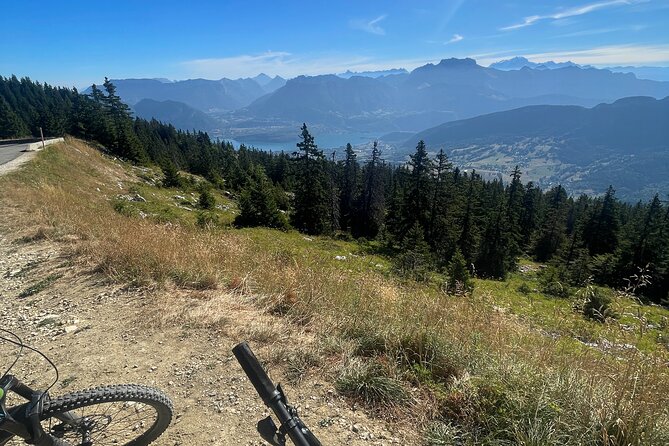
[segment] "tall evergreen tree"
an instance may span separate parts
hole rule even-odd
[[[239,201],[240,213],[235,219],[234,224],[241,227],[258,226],[264,226],[272,228],[285,229],[289,226],[286,218],[279,210],[274,199],[274,193],[272,184],[266,175],[263,168],[259,166],[253,166],[247,187],[243,190]]]
[[[591,255],[595,255],[613,251],[617,248],[618,239],[619,219],[617,201],[615,197],[615,190],[610,185],[604,197],[594,209],[591,217],[584,230],[584,241],[586,246],[589,250]]]
[[[381,172],[381,164],[380,153],[377,142],[374,141],[371,159],[365,165],[363,169],[363,179],[362,192],[359,198],[356,213],[355,224],[352,231],[355,236],[364,236],[368,238],[375,238],[382,226],[385,211],[383,178]]]
[[[346,145],[341,184],[340,188],[341,192],[340,197],[340,226],[342,230],[346,230],[350,229],[352,221],[354,217],[355,207],[359,192],[359,174],[360,168],[357,160],[357,156],[350,143]]]
[[[567,210],[567,194],[563,187],[559,185],[549,191],[547,195],[547,202],[548,208],[545,214],[543,224],[538,235],[534,250],[537,261],[546,261],[551,259],[561,248],[565,240],[565,218]]]
[[[298,150],[295,154],[295,184],[293,210],[291,221],[294,227],[309,234],[320,234],[332,232],[330,215],[331,207],[331,202],[328,190],[328,178],[324,168],[325,160],[322,151],[318,150],[313,137],[309,132],[307,127],[304,123],[301,130],[301,141],[297,143]]]
[[[408,181],[408,187],[403,208],[403,227],[397,237],[401,240],[408,230],[415,227],[416,222],[423,230],[429,226],[430,220],[430,199],[432,198],[431,187],[431,179],[433,163],[428,154],[424,141],[420,140],[417,145],[414,154],[410,155],[410,160],[408,164],[410,169],[410,173]]]

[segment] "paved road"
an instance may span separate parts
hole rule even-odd
[[[0,165],[7,163],[17,158],[24,153],[23,150],[27,149],[28,144],[15,144],[13,145],[0,145]]]

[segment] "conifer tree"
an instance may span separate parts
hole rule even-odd
[[[240,214],[235,218],[234,225],[242,227],[259,226],[263,226],[280,229],[286,229],[288,226],[288,222],[284,214],[280,212],[274,199],[274,194],[273,187],[261,166],[255,166],[252,169],[248,185],[243,191],[239,199]]]
[[[424,230],[417,221],[416,221],[407,233],[402,242],[400,252],[396,258],[395,264],[399,273],[407,277],[413,278],[418,281],[423,281],[427,279],[432,265],[432,260],[429,246],[424,238]]]
[[[307,126],[303,124],[301,134],[301,141],[297,143],[298,150],[295,154],[295,183],[293,211],[291,218],[293,226],[299,230],[311,234],[320,234],[332,232],[330,216],[331,202],[328,192],[328,179],[324,168],[325,160],[322,151],[318,150],[313,137],[309,132]]]
[[[20,118],[10,107],[4,98],[0,95],[0,138],[13,138],[30,135],[27,127]]]
[[[592,215],[584,230],[584,241],[586,246],[589,250],[591,255],[595,255],[615,251],[617,246],[618,238],[619,221],[617,203],[615,196],[615,190],[610,185],[605,195],[594,210]]]
[[[448,265],[447,271],[447,288],[449,292],[456,293],[470,291],[473,287],[465,258],[460,250],[457,248]]]
[[[359,198],[356,213],[355,223],[352,231],[354,236],[363,236],[371,239],[376,237],[382,225],[385,211],[383,178],[381,174],[381,166],[380,151],[378,148],[378,143],[374,141],[371,159],[365,165],[363,169],[363,179],[362,192]]]
[[[346,147],[342,176],[340,200],[340,226],[342,230],[346,230],[350,229],[352,221],[354,217],[355,208],[355,204],[358,198],[359,188],[359,173],[360,169],[357,160],[357,156],[349,142]]]
[[[538,261],[546,261],[551,259],[561,248],[565,240],[565,218],[567,210],[567,194],[563,187],[559,185],[547,193],[548,208],[534,248],[535,256]]]
[[[408,188],[403,206],[403,227],[399,235],[400,241],[404,234],[418,223],[420,228],[424,229],[429,226],[430,215],[429,214],[431,208],[430,204],[431,192],[431,178],[433,163],[428,154],[424,141],[420,140],[417,145],[415,153],[410,156],[410,160],[408,164],[411,170],[408,181]]]

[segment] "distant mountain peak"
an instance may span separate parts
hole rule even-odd
[[[512,70],[518,70],[526,68],[542,70],[557,69],[571,67],[582,68],[581,66],[571,61],[561,62],[548,61],[542,62],[533,62],[522,56],[517,56],[510,59],[502,60],[494,63],[489,66],[491,68],[507,71]]]
[[[264,73],[261,73],[251,79],[255,80],[259,85],[264,87],[265,85],[272,81],[271,77]]]
[[[459,68],[457,69],[466,68],[481,68],[474,59],[470,58],[459,59],[457,58],[450,58],[448,59],[442,59],[437,66],[444,68]]]
[[[347,79],[355,76],[376,78],[391,75],[403,74],[407,74],[408,72],[405,68],[392,68],[387,70],[365,71],[351,71],[350,69],[343,73],[336,74],[338,75],[336,76]]]

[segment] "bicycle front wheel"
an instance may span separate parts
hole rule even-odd
[[[95,388],[63,395],[45,402],[41,417],[43,427],[46,433],[54,437],[65,441],[72,446],[103,446],[107,445],[120,446],[147,446],[163,433],[170,423],[173,415],[172,404],[169,398],[160,390],[142,385],[115,385]]]

